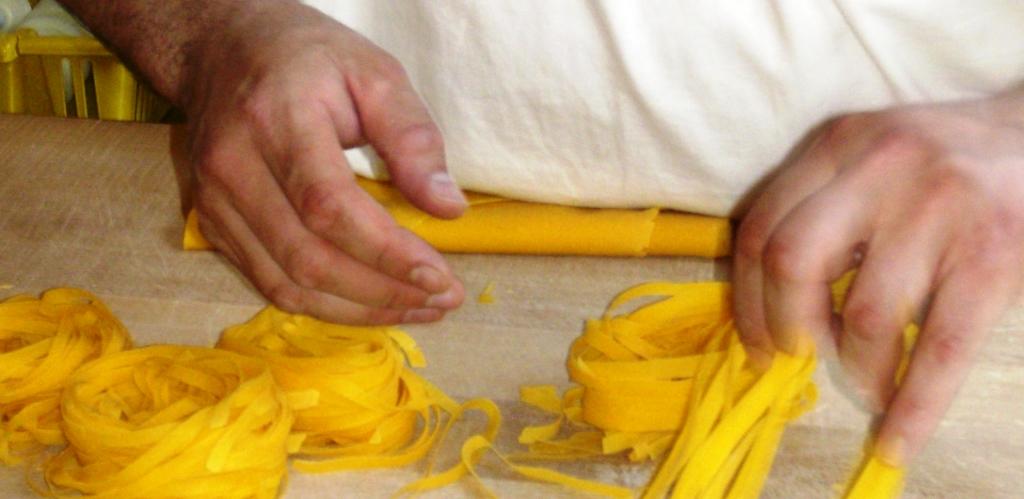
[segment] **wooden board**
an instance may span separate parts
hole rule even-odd
[[[56,286],[78,286],[98,293],[125,322],[139,345],[164,342],[211,345],[224,327],[248,319],[265,302],[229,264],[214,253],[188,253],[180,250],[181,200],[176,164],[182,166],[182,130],[160,125],[123,124],[0,115],[0,285],[6,285],[0,294],[35,293]],[[438,325],[407,327],[421,345],[430,364],[423,374],[455,398],[490,397],[498,401],[507,417],[500,446],[513,451],[520,427],[541,421],[543,416],[517,403],[517,389],[520,384],[553,383],[565,386],[564,354],[585,318],[597,315],[616,292],[639,282],[666,279],[690,281],[727,277],[727,263],[685,258],[650,258],[646,259],[453,255],[449,259],[473,298],[490,281],[495,281],[495,304],[469,303]],[[983,350],[970,379],[930,447],[912,470],[907,497],[1020,497],[1024,465],[1024,309],[1012,311]],[[822,394],[818,407],[789,428],[763,496],[768,497],[834,497],[833,484],[842,481],[856,460],[868,418],[848,403],[824,371],[817,374]],[[286,497],[387,497],[420,472],[416,466],[409,469],[309,476],[293,473]],[[586,476],[635,485],[644,483],[651,467],[616,462],[567,465],[560,468]],[[484,467],[485,481],[505,497],[558,496],[560,490],[522,481],[495,467]],[[0,468],[0,497],[32,497],[19,469]],[[468,481],[433,495],[475,497],[480,491]],[[441,460],[452,458],[452,449],[445,449]]]

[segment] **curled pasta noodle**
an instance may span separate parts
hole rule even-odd
[[[99,498],[222,497],[276,497],[287,472],[286,461],[289,448],[298,443],[289,436],[294,416],[264,362],[223,350],[180,346],[154,346],[105,356],[80,368],[73,374],[61,398],[63,426],[69,446],[44,464],[45,477],[53,493],[78,492]]]
[[[519,440],[531,447],[527,457],[564,459],[626,453],[632,461],[659,460],[658,471],[638,494],[643,497],[744,497],[757,495],[768,472],[785,424],[813,405],[816,394],[811,378],[815,358],[778,355],[769,370],[759,373],[748,363],[731,318],[729,287],[726,283],[651,283],[628,289],[613,300],[603,317],[587,322],[583,334],[572,344],[567,362],[569,377],[580,386],[566,392],[560,401],[553,387],[524,387],[521,394],[523,401],[560,417],[553,423],[524,429]],[[622,314],[615,311],[633,300],[656,297],[662,299]],[[557,437],[564,422],[591,427],[564,438]],[[579,482],[558,481],[578,489]]]
[[[46,292],[39,298],[23,295],[12,297],[0,303],[0,462],[16,464],[26,455],[49,445],[64,444],[64,438],[60,428],[59,396],[73,371],[90,360],[130,348],[130,339],[127,330],[99,299],[85,291],[67,288],[58,288]]]
[[[394,327],[354,327],[325,323],[306,316],[288,314],[269,306],[247,323],[226,329],[217,347],[263,359],[268,363],[279,385],[305,407],[296,410],[295,432],[306,435],[299,453],[308,458],[294,461],[296,470],[311,472],[399,466],[416,461],[426,454],[440,434],[442,412],[461,413],[458,405],[408,367],[424,365],[424,358],[411,338]]]
[[[799,355],[776,354],[768,370],[757,370],[748,362],[731,317],[729,284],[712,282],[687,284],[651,283],[628,289],[615,298],[601,318],[587,322],[583,333],[571,346],[567,363],[570,378],[578,384],[559,397],[553,386],[529,386],[521,388],[522,401],[559,417],[553,423],[525,428],[518,439],[531,447],[525,458],[573,459],[627,452],[631,460],[659,460],[657,472],[637,495],[644,498],[757,497],[768,474],[786,424],[813,406],[817,395],[811,377],[815,367],[814,349],[801,347]],[[904,469],[885,465],[870,452],[846,489],[846,499],[898,497],[903,483]],[[598,491],[600,484],[571,477],[549,475],[544,479],[580,490]],[[855,273],[850,272],[832,285],[834,307],[839,311]],[[905,369],[918,328],[912,323],[904,330],[904,356],[896,381]],[[627,314],[615,311],[635,299],[660,298]],[[558,438],[564,422],[589,428]],[[599,493],[617,495],[617,489],[605,489]]]
[[[576,386],[559,395],[553,386],[522,386],[521,400],[557,417],[551,423],[525,428],[519,438],[531,451],[508,457],[493,447],[502,419],[497,405],[484,398],[458,404],[411,369],[426,363],[411,337],[392,327],[348,327],[266,308],[248,322],[225,330],[216,349],[160,345],[131,351],[127,331],[97,299],[84,291],[57,288],[36,299],[19,295],[0,304],[0,459],[11,463],[22,450],[66,442],[68,446],[42,466],[52,496],[79,493],[101,498],[220,497],[276,497],[286,476],[288,454],[302,454],[294,463],[296,470],[315,472],[401,466],[423,458],[469,410],[484,413],[487,428],[463,442],[458,463],[443,471],[431,471],[398,492],[409,493],[439,488],[469,476],[480,479],[476,466],[483,454],[493,451],[510,470],[525,477],[609,497],[754,497],[760,492],[787,424],[812,406],[816,398],[813,348],[798,355],[777,354],[767,371],[750,365],[732,320],[728,283],[650,283],[628,289],[615,298],[601,318],[590,320],[570,348],[566,367]],[[657,471],[640,490],[582,479],[541,467],[518,464],[523,458],[568,460],[626,453],[632,461],[657,460]],[[904,469],[887,466],[869,453],[846,489],[847,498],[895,497],[903,485]],[[851,274],[834,285],[834,305],[840,308]],[[905,334],[905,366],[917,329],[910,324]],[[648,302],[623,313],[636,300]],[[563,437],[566,425],[576,430]]]

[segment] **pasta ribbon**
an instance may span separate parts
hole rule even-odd
[[[0,303],[0,462],[15,464],[25,456],[46,446],[64,444],[64,438],[60,428],[60,394],[72,373],[81,365],[93,359],[129,348],[131,343],[128,332],[99,299],[87,292],[68,288],[59,288],[45,292],[39,299],[25,295],[14,296]]]
[[[530,452],[508,456],[493,447],[502,420],[498,406],[486,398],[457,403],[412,370],[426,363],[413,338],[393,327],[354,327],[331,324],[267,307],[246,323],[225,329],[216,349],[161,345],[131,351],[127,331],[94,296],[75,289],[55,289],[36,299],[21,295],[0,303],[0,458],[9,463],[29,449],[67,442],[67,448],[44,463],[43,471],[52,496],[79,493],[101,498],[220,497],[277,497],[287,473],[288,454],[301,455],[292,463],[299,471],[316,472],[402,466],[425,458],[471,410],[484,414],[487,427],[462,443],[458,463],[436,474],[430,461],[425,476],[398,492],[413,493],[446,486],[468,476],[478,480],[477,463],[490,451],[515,474],[583,492],[617,498],[745,498],[759,495],[787,424],[814,405],[817,395],[811,378],[816,363],[813,348],[799,355],[776,354],[769,368],[760,370],[749,362],[732,319],[729,284],[717,282],[689,283],[655,282],[628,289],[613,299],[602,316],[589,321],[570,347],[566,367],[574,386],[560,395],[553,386],[521,386],[520,400],[555,417],[549,423],[525,428],[518,437]],[[633,461],[657,461],[657,471],[640,490],[583,479],[541,467],[519,464],[524,459],[570,460],[621,454]],[[904,470],[884,464],[869,452],[845,491],[848,499],[896,497],[903,486]],[[833,285],[834,306],[840,310],[853,273]],[[896,381],[906,366],[918,328],[912,324],[905,329],[905,354]]]
[[[286,461],[289,446],[297,446],[297,440],[288,436],[294,417],[265,362],[223,350],[180,346],[154,346],[107,355],[76,370],[61,398],[62,424],[69,446],[44,464],[44,473],[52,493],[60,495],[72,490],[98,498],[179,498],[276,497],[287,472]]]
[[[815,365],[814,356],[777,355],[768,371],[759,372],[749,364],[731,318],[729,287],[726,283],[649,283],[626,290],[614,299],[601,319],[588,321],[581,336],[571,346],[567,363],[569,375],[579,386],[566,392],[560,403],[552,387],[524,387],[521,400],[560,417],[553,423],[524,429],[519,440],[531,446],[526,458],[562,459],[626,453],[632,461],[660,460],[657,472],[637,495],[650,498],[673,497],[756,497],[768,473],[785,425],[813,405],[817,395],[811,378]],[[625,314],[615,311],[636,299],[661,298]],[[592,427],[558,439],[563,422]],[[564,483],[576,489],[594,491],[593,485]]]
[[[460,406],[405,365],[422,366],[425,362],[414,341],[402,331],[389,327],[353,327],[326,323],[306,316],[285,313],[269,306],[248,322],[228,329],[222,335],[217,347],[266,360],[278,384],[292,396],[302,395],[314,402],[296,411],[294,431],[305,435],[305,440],[298,452],[307,458],[295,460],[294,465],[299,471],[315,472],[401,466],[415,461],[425,456],[441,433],[442,412],[460,413]],[[418,424],[421,432],[415,436]]]
[[[476,476],[475,464],[481,457],[481,447],[470,451],[468,446],[493,443],[500,427],[501,415],[496,405],[488,399],[472,399],[459,404],[414,372],[410,367],[424,367],[425,359],[412,338],[395,327],[354,327],[327,323],[302,315],[288,314],[269,306],[248,322],[225,330],[217,346],[265,360],[282,388],[288,392],[289,400],[303,400],[303,407],[297,407],[293,432],[305,438],[303,445],[294,451],[306,457],[292,461],[298,471],[321,472],[403,466],[424,458],[470,410],[482,412],[487,420],[485,430],[469,438],[463,446],[462,459],[448,469],[433,474],[433,463],[427,465],[426,476],[404,487],[400,493],[435,489],[455,482],[467,475]]]
[[[865,458],[863,463],[845,495],[845,499],[866,499],[899,497],[904,484],[905,472],[904,468],[892,466],[884,463],[876,457],[869,454]]]

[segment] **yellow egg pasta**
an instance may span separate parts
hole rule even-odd
[[[64,444],[64,438],[60,428],[59,400],[61,391],[74,371],[83,364],[93,359],[129,348],[130,340],[127,330],[98,298],[85,291],[67,288],[58,288],[46,292],[39,298],[23,295],[15,296],[0,303],[0,463],[13,464],[45,446]]]
[[[572,345],[567,363],[570,378],[580,386],[567,391],[559,403],[551,387],[524,387],[522,401],[560,416],[554,423],[524,429],[519,440],[531,446],[527,458],[587,457],[625,453],[633,460],[659,460],[658,471],[637,495],[644,497],[755,497],[768,472],[785,424],[813,405],[816,393],[810,378],[815,366],[814,358],[778,355],[769,369],[761,373],[748,363],[731,318],[727,283],[650,283],[627,290],[614,299],[601,319],[587,321],[582,335]],[[616,314],[618,309],[635,299],[661,298],[627,313]],[[557,437],[563,421],[583,428],[565,439]]]
[[[387,210],[398,224],[413,232],[441,251],[461,253],[545,254],[634,256],[659,255],[684,255],[716,258],[729,255],[731,251],[731,224],[728,219],[649,208],[645,209],[594,209],[517,201],[476,193],[467,193],[469,207],[459,219],[449,220],[433,218],[407,201],[398,190],[386,183],[359,178],[359,185]],[[195,210],[187,214],[183,240],[183,249],[192,250],[210,249],[211,245],[201,234]]]
[[[404,465],[420,459],[428,452],[440,433],[442,412],[457,413],[460,406],[422,378],[407,365],[422,366],[426,362],[409,335],[393,327],[355,327],[326,323],[306,316],[289,314],[269,306],[247,323],[226,329],[217,347],[265,360],[269,365],[278,384],[290,395],[312,401],[297,411],[293,431],[306,435],[304,443],[298,453],[304,456],[293,463],[297,470],[319,472]],[[418,425],[422,431],[415,435]]]
[[[621,498],[756,498],[762,489],[787,424],[814,405],[817,394],[811,378],[816,364],[812,350],[802,355],[777,354],[767,369],[757,369],[747,358],[732,319],[729,284],[716,282],[686,284],[662,282],[639,285],[617,295],[600,318],[589,320],[569,348],[566,369],[575,386],[561,394],[552,386],[522,386],[520,400],[551,415],[552,421],[523,429],[518,438],[529,452],[508,455],[493,447],[502,422],[499,408],[487,398],[458,403],[413,371],[426,363],[413,338],[395,327],[355,327],[331,324],[267,307],[246,323],[225,329],[216,348],[157,346],[131,350],[127,331],[95,297],[81,290],[55,289],[37,299],[19,295],[0,304],[0,458],[9,463],[28,451],[66,442],[68,447],[43,463],[47,495],[112,498],[209,497],[277,497],[286,479],[289,454],[297,471],[318,472],[404,466],[428,456],[470,410],[484,414],[486,427],[462,442],[456,464],[437,472],[428,458],[425,475],[398,492],[414,493],[446,486],[468,477],[479,481],[478,463],[488,451],[519,476],[597,495]],[[574,460],[613,455],[656,463],[656,470],[644,486],[636,489],[579,478],[539,466],[522,464],[526,460]],[[869,453],[845,490],[847,499],[898,497],[905,470],[888,466]],[[837,311],[853,278],[851,273],[833,287]],[[918,328],[910,324],[904,337],[908,357]],[[481,481],[481,491],[496,497]]]
[[[477,302],[483,304],[492,304],[495,302],[494,293],[495,284],[493,281],[489,281],[480,293],[477,298]]]
[[[326,323],[307,316],[286,313],[269,306],[246,323],[229,328],[222,334],[218,347],[265,360],[290,401],[298,401],[293,432],[304,439],[292,466],[299,471],[314,473],[403,466],[425,458],[469,410],[484,413],[487,423],[483,431],[470,437],[464,445],[468,447],[470,441],[492,443],[500,426],[500,411],[489,399],[472,399],[459,404],[417,374],[411,367],[424,367],[425,359],[411,337],[395,327],[355,327]],[[446,470],[434,473],[432,464],[428,465],[425,477],[408,485],[401,492],[429,491],[455,482],[467,475],[475,475],[474,466],[481,456],[479,451],[464,451],[461,460]]]
[[[44,464],[45,478],[53,494],[62,495],[78,492],[96,498],[275,498],[287,475],[286,460],[289,447],[296,448],[299,440],[289,435],[294,417],[264,361],[217,349],[179,346],[153,346],[105,356],[76,370],[61,398],[62,424],[69,446]]]
[[[891,498],[900,496],[904,483],[905,471],[902,467],[896,467],[886,464],[873,455],[868,454],[849,487],[844,497],[848,499],[862,499]]]

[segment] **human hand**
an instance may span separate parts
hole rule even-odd
[[[398,62],[366,39],[316,11],[295,2],[255,2],[190,52],[195,55],[183,85],[196,183],[195,204],[201,229],[205,237],[244,273],[264,295],[281,308],[337,322],[367,324],[435,321],[462,302],[465,292],[440,254],[414,235],[396,224],[383,208],[357,186],[342,148],[371,143],[385,162],[394,184],[414,205],[435,216],[453,219],[465,209],[466,200],[446,172],[443,138]]]
[[[914,106],[850,115],[833,121],[764,188],[743,220],[736,241],[734,307],[741,335],[753,360],[765,364],[776,349],[797,354],[809,333],[821,350],[834,349],[844,370],[872,408],[884,413],[876,451],[889,464],[900,465],[918,455],[950,405],[988,331],[1018,296],[1024,262],[1024,89],[989,99],[947,104]],[[920,316],[925,318],[905,376],[898,388],[893,381],[902,351],[902,329]],[[832,312],[829,283],[859,264],[859,269],[840,317]]]

